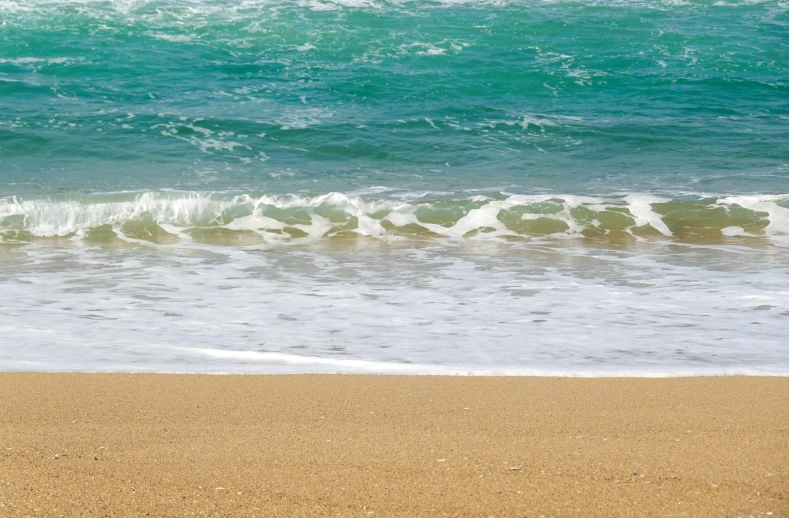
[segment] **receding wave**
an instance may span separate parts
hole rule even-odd
[[[647,194],[632,194],[606,197],[544,194],[537,195],[501,194],[450,199],[444,198],[411,200],[375,199],[340,193],[309,196],[292,195],[151,192],[147,193],[0,198],[0,238],[6,242],[23,242],[61,238],[84,240],[91,242],[136,241],[165,244],[186,241],[216,244],[292,243],[341,238],[369,238],[399,240],[515,240],[580,238],[604,240],[669,240],[710,242],[738,240],[781,245],[789,245],[789,194],[684,198],[673,199]]]

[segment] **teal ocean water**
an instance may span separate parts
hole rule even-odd
[[[789,4],[781,0],[511,0],[232,0],[0,0],[0,368],[7,370],[132,370],[223,372],[338,371],[605,374],[789,373],[789,78]]]

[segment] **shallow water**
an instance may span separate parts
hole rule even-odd
[[[5,300],[0,322],[5,344],[0,352],[0,368],[7,370],[77,370],[197,372],[329,372],[661,375],[747,373],[789,373],[786,351],[786,331],[789,315],[789,260],[783,252],[730,246],[715,248],[665,244],[604,248],[577,244],[516,246],[508,244],[396,245],[373,242],[331,247],[267,247],[177,246],[75,247],[24,246],[5,259],[0,277]]]

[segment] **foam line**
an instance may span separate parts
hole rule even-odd
[[[494,193],[489,196],[476,195],[469,198],[440,198],[410,197],[397,193],[388,193],[398,198],[366,198],[356,195],[334,192],[315,196],[232,194],[205,192],[146,192],[64,197],[0,197],[0,235],[7,239],[20,239],[21,232],[36,237],[83,237],[93,230],[108,226],[116,231],[121,239],[155,240],[155,236],[169,234],[179,241],[190,242],[193,229],[208,228],[256,232],[267,242],[284,242],[296,239],[313,240],[351,233],[380,239],[397,238],[421,233],[423,237],[438,236],[455,240],[469,238],[495,240],[513,237],[529,238],[539,236],[588,238],[650,226],[666,237],[675,237],[664,218],[653,209],[653,204],[670,202],[691,211],[710,211],[707,218],[680,220],[680,234],[709,233],[710,228],[729,238],[764,236],[778,244],[789,241],[789,209],[784,205],[789,195],[731,196],[714,199],[682,197],[674,200],[643,193],[604,197],[561,194],[530,195]],[[734,225],[727,215],[715,210],[736,205],[748,211]],[[301,234],[294,234],[287,229],[298,229]]]

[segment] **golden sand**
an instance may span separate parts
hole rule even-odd
[[[789,378],[736,377],[660,379],[581,379],[513,377],[409,377],[333,375],[251,376],[46,374],[0,374],[0,516],[196,516],[424,516],[789,516]]]

